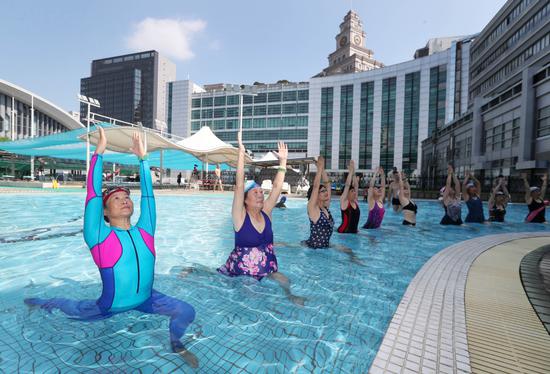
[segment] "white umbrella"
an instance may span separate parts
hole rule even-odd
[[[236,166],[238,157],[239,149],[219,139],[211,130],[208,126],[203,126],[198,132],[191,136],[176,143],[180,148],[193,155],[206,163],[225,163],[232,166]],[[245,163],[251,163],[252,159],[245,153]]]

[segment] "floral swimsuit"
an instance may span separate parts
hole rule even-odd
[[[277,259],[273,247],[273,235],[271,221],[268,215],[262,211],[265,222],[265,228],[261,233],[256,230],[251,221],[248,212],[240,230],[235,233],[235,248],[230,254],[225,264],[217,269],[221,273],[230,276],[239,276],[243,275],[252,277],[259,280],[270,274],[278,271]]]

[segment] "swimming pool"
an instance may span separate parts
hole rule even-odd
[[[333,250],[313,250],[296,247],[309,233],[305,199],[288,199],[286,210],[275,210],[273,214],[275,241],[287,243],[276,248],[280,270],[291,278],[293,293],[308,298],[303,309],[290,303],[276,284],[266,280],[259,282],[245,277],[231,278],[216,274],[214,269],[224,263],[233,246],[233,236],[230,212],[232,195],[157,196],[158,225],[155,243],[157,252],[155,289],[191,303],[196,309],[197,317],[187,330],[186,338],[200,362],[199,373],[237,372],[367,372],[394,312],[412,277],[431,256],[452,243],[482,235],[519,231],[548,230],[547,225],[522,223],[526,212],[525,205],[509,205],[506,224],[473,224],[463,227],[442,227],[438,224],[442,214],[442,208],[435,202],[419,201],[418,227],[401,226],[402,217],[388,211],[380,230],[363,230],[360,235],[333,234],[332,242],[352,248],[365,266],[350,263],[347,255]],[[82,238],[83,193],[74,194],[0,195],[0,362],[0,372],[29,371],[43,372],[57,369],[63,372],[106,371],[168,372],[179,368],[185,372],[191,371],[178,355],[171,353],[168,336],[168,318],[133,312],[123,313],[106,320],[90,323],[71,320],[58,310],[50,313],[23,305],[24,297],[67,297],[75,299],[96,299],[100,293],[100,282],[97,269]],[[334,199],[331,209],[338,225],[340,223],[339,202]],[[178,275],[188,266],[196,270],[183,278]],[[366,205],[361,202],[361,224],[366,220]],[[134,223],[140,214],[137,203]]]

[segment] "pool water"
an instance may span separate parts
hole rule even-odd
[[[301,308],[288,301],[280,287],[271,280],[256,281],[247,277],[229,278],[216,273],[215,269],[224,263],[233,246],[234,237],[230,215],[232,195],[157,196],[156,266],[155,289],[190,303],[196,309],[197,317],[189,327],[184,340],[200,360],[200,373],[240,372],[244,373],[331,372],[364,373],[368,371],[393,314],[411,279],[431,256],[453,243],[482,235],[521,231],[548,230],[548,225],[523,223],[527,208],[522,204],[509,206],[506,224],[472,224],[460,227],[439,226],[443,210],[436,202],[419,201],[418,227],[401,226],[402,217],[390,211],[386,212],[382,228],[377,230],[362,230],[359,235],[333,234],[332,243],[351,247],[364,266],[350,262],[348,255],[332,249],[313,250],[300,247],[300,241],[308,238],[309,226],[304,199],[287,199],[287,209],[273,211],[273,223],[279,267],[291,280],[293,293],[308,299]],[[192,371],[178,355],[171,353],[168,335],[168,318],[131,311],[98,322],[82,322],[69,319],[62,312],[27,308],[22,301],[27,297],[66,297],[76,299],[96,299],[101,291],[99,274],[81,235],[84,193],[72,194],[0,195],[0,372],[46,372],[50,371],[73,372],[149,372]],[[341,222],[338,201],[334,200],[331,207],[337,225]],[[367,206],[361,202],[361,224],[365,223]],[[139,204],[135,204],[134,223],[139,215]],[[182,277],[182,270],[190,267],[195,270]]]

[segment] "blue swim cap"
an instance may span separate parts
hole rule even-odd
[[[246,193],[250,191],[252,189],[257,188],[255,187],[260,187],[255,181],[251,180],[247,181],[244,188],[244,192]]]

